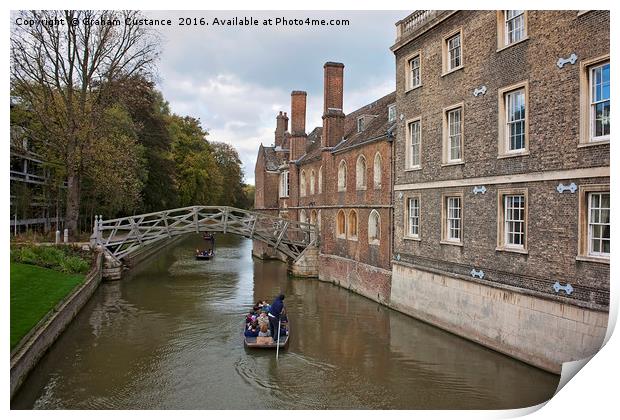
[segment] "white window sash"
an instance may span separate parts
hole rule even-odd
[[[448,150],[448,162],[458,162],[462,160],[462,112],[461,108],[448,111],[448,142],[447,146]],[[457,153],[457,157],[453,157],[453,152],[455,149]],[[459,122],[455,123],[455,118],[458,114],[458,121]],[[453,147],[453,143],[455,143],[457,147]]]
[[[588,213],[587,217],[588,225],[588,254],[592,256],[609,257],[610,253],[603,252],[603,243],[608,240],[611,242],[610,239],[606,238],[601,235],[600,237],[594,237],[594,233],[593,231],[595,226],[601,226],[601,230],[605,226],[609,225],[611,220],[607,223],[603,223],[600,219],[597,223],[592,221],[592,211],[595,210],[599,212],[599,220],[603,211],[610,212],[610,208],[602,207],[602,199],[604,195],[609,195],[609,193],[590,193],[588,196]],[[600,251],[594,251],[592,246],[595,239],[598,241]],[[598,207],[593,207],[593,200],[595,196],[599,196],[599,203]]]
[[[505,99],[506,139],[505,149],[506,153],[516,153],[521,152],[526,149],[526,144],[525,140],[526,132],[526,118],[525,118],[527,105],[525,101],[525,93],[523,89],[505,93]],[[523,129],[521,133],[523,145],[521,148],[511,148],[512,144],[512,128],[518,124],[523,124]],[[520,102],[521,96],[524,105],[523,114],[517,119],[513,119],[514,115],[514,110]]]
[[[525,196],[521,195],[505,195],[504,200],[504,246],[508,248],[523,249],[525,248],[526,235],[525,222],[525,211],[526,205],[525,200]],[[514,218],[513,215],[516,210],[518,213],[523,212],[523,218]],[[521,243],[515,243],[514,239],[517,235],[521,237]],[[519,197],[519,207],[515,206],[514,199]],[[519,230],[514,229],[517,223],[522,228]],[[512,234],[513,241],[510,240]]]
[[[447,223],[446,230],[447,228],[446,236],[447,240],[457,242],[461,242],[462,221],[462,217],[461,202],[460,197],[447,197]],[[457,214],[457,217],[453,216],[453,214]]]
[[[421,137],[421,130],[420,121],[414,121],[409,124],[409,151],[408,156],[409,164],[408,166],[410,169],[415,168],[419,168],[421,159],[420,153]]]
[[[610,98],[603,98],[596,100],[595,97],[595,88],[598,88],[598,85],[595,85],[595,72],[600,69],[601,71],[601,79],[602,77],[602,70],[604,66],[610,63],[605,63],[600,65],[590,68],[589,73],[589,89],[590,111],[590,137],[591,141],[604,141],[610,139],[610,134],[604,134],[596,137],[596,105],[601,103],[610,102]]]

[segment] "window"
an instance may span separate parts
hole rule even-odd
[[[505,94],[506,122],[507,150],[508,152],[517,151],[525,150],[525,92],[523,88],[515,91]]]
[[[316,176],[315,178],[315,173],[314,168],[311,172],[310,179],[310,195],[314,195],[315,193],[315,182]]]
[[[408,152],[406,156],[407,169],[417,169],[421,167],[421,123],[419,119],[409,122],[408,123],[407,134],[407,138]]]
[[[310,223],[314,225],[315,226],[314,228],[311,232],[311,239],[312,241],[316,239],[316,236],[319,231],[319,229],[317,223],[317,212],[316,210],[312,210],[310,214]]]
[[[588,193],[588,255],[601,256],[609,257],[610,251],[610,194],[608,193]]]
[[[307,217],[306,211],[303,209],[301,209],[299,215],[299,222],[303,223],[307,223],[308,222]]]
[[[348,239],[353,240],[357,240],[358,227],[357,212],[354,210],[350,210],[348,220]]]
[[[591,129],[591,137],[592,141],[608,140],[610,133],[610,63],[605,64],[593,67],[590,70],[590,107]]]
[[[306,179],[306,175],[305,170],[303,170],[301,171],[300,180],[300,196],[305,198],[307,190]]]
[[[524,10],[505,10],[505,22],[506,36],[505,40],[507,45],[517,42],[521,40],[525,37],[525,29]]]
[[[610,253],[610,195],[609,184],[605,185],[580,185],[579,190],[579,250],[577,260],[583,260],[609,263]]]
[[[610,72],[609,55],[605,55],[597,58],[580,62],[580,126],[579,147],[608,143],[610,139]]]
[[[388,122],[392,122],[396,121],[396,106],[395,104],[388,106]]]
[[[338,191],[345,191],[346,189],[346,181],[347,183],[346,174],[346,163],[343,159],[339,164],[338,171]]]
[[[361,155],[357,158],[356,169],[356,189],[361,190],[366,189],[366,169],[367,169],[365,156]]]
[[[375,155],[374,161],[373,172],[373,178],[374,188],[377,189],[381,188],[382,180],[382,160],[381,156],[379,152],[378,151]]]
[[[462,33],[460,29],[456,32],[451,34],[444,38],[443,47],[443,72],[445,74],[458,69],[462,67],[463,63],[462,56]]]
[[[502,251],[509,251],[527,253],[527,189],[523,188],[498,189],[498,205],[497,250]]]
[[[409,90],[421,86],[421,66],[420,55],[419,53],[407,60],[407,64],[408,68],[406,82],[407,90]]]
[[[497,45],[498,51],[512,45],[524,40],[527,39],[527,12],[523,10],[503,10],[497,12],[497,32],[498,40]]]
[[[285,171],[280,174],[280,183],[279,194],[280,198],[288,197],[289,195],[289,171]]]
[[[337,237],[342,239],[346,238],[346,217],[344,212],[342,209],[338,211],[337,218],[337,230],[336,228]]]
[[[463,163],[463,111],[462,104],[461,104],[445,109],[444,116],[444,146],[443,160],[444,164]]]
[[[447,193],[442,195],[442,239],[441,243],[450,244],[462,245],[462,219],[462,193]]]
[[[318,176],[318,193],[321,194],[322,192],[322,165],[319,169]]]
[[[529,147],[528,142],[529,137],[528,100],[528,82],[521,82],[521,83],[508,87],[499,90],[499,111],[498,115],[499,133],[498,145],[499,153],[499,157],[507,157],[528,154]]]
[[[373,209],[370,213],[368,223],[368,240],[369,244],[376,245],[380,244],[380,216],[378,212]]]
[[[412,197],[407,200],[407,220],[406,237],[412,238],[419,239],[420,235],[420,197]]]
[[[363,117],[358,117],[357,122],[357,131],[358,133],[363,131],[364,125],[364,121]]]

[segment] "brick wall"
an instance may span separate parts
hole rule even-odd
[[[397,112],[404,117],[398,125],[395,146],[395,160],[394,255],[411,264],[466,276],[472,268],[483,269],[487,280],[546,293],[552,298],[557,295],[551,286],[556,282],[572,284],[576,291],[569,297],[577,301],[606,306],[609,302],[609,264],[577,260],[578,234],[578,193],[558,193],[555,189],[559,182],[581,185],[592,183],[609,184],[609,178],[571,178],[569,171],[563,180],[485,185],[487,193],[474,195],[471,186],[449,188],[463,191],[463,246],[441,245],[441,195],[447,188],[424,188],[423,183],[505,175],[526,174],[609,166],[609,144],[579,147],[580,62],[609,54],[609,12],[594,11],[581,15],[576,11],[530,11],[527,16],[528,40],[498,51],[496,11],[460,11],[396,51]],[[498,158],[498,90],[523,81],[528,81],[529,154],[517,157]],[[528,188],[528,254],[497,251],[497,188]],[[443,108],[463,102],[463,165],[442,166],[442,132]],[[463,68],[442,76],[442,38],[458,28],[462,29]],[[422,125],[421,170],[406,171],[406,120],[419,117]],[[421,241],[404,240],[406,198],[415,193],[421,194]],[[405,91],[405,59],[416,51],[421,51],[422,87]],[[579,60],[560,69],[556,64],[559,57],[566,58],[573,52]],[[486,95],[473,96],[474,89],[487,86]],[[398,187],[407,184],[401,199]]]

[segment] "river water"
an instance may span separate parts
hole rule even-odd
[[[275,261],[262,261],[251,257],[251,240],[221,234],[217,239],[217,257],[210,261],[195,261],[194,249],[205,245],[200,235],[191,235],[154,257],[120,281],[103,283],[92,298],[31,374],[11,403],[11,408],[65,409],[454,409],[518,408],[537,404],[551,398],[560,378],[411,318],[329,283],[287,277],[285,264]],[[292,331],[289,347],[276,361],[274,351],[244,349],[241,336],[244,315],[258,299],[272,300],[281,290],[284,294]]]

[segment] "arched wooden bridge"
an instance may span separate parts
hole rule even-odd
[[[284,219],[246,210],[224,206],[192,206],[187,207],[108,220],[96,217],[91,243],[103,247],[118,261],[159,241],[190,233],[211,232],[232,233],[263,242],[275,248],[295,261],[299,258],[303,251],[308,247],[316,244],[318,236],[316,225]]]

